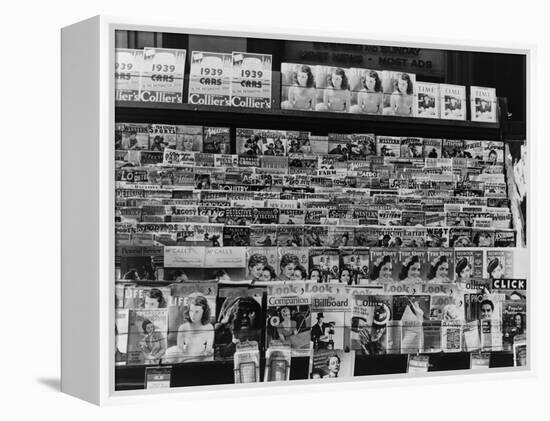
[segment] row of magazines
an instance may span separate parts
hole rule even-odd
[[[415,158],[458,158],[453,162],[441,161],[438,166],[477,167],[503,163],[504,143],[500,141],[426,138],[409,136],[387,136],[370,133],[330,133],[326,136],[313,135],[306,131],[244,128],[236,128],[234,138],[229,127],[116,122],[115,127],[115,147],[117,151],[117,158],[134,157],[122,151],[137,151],[162,152],[166,149],[187,152],[205,153],[204,159],[209,158],[208,154],[234,154],[239,155],[292,157],[297,155],[330,156],[325,159],[334,158],[336,162],[368,159],[375,164],[382,164],[383,160],[372,160],[372,157]],[[460,157],[472,161],[459,161]],[[213,157],[222,162],[221,157]],[[433,164],[438,161],[426,161]]]
[[[280,109],[294,110],[383,115],[456,120],[466,120],[468,115],[468,101],[470,105],[470,117],[471,121],[496,122],[498,118],[496,89],[488,87],[469,86],[469,102],[466,95],[466,86],[423,82],[417,80],[416,75],[412,73],[360,68],[351,68],[283,62],[280,67]],[[190,55],[190,68],[187,100],[189,104],[245,108],[271,109],[276,100],[273,96],[273,60],[271,54],[239,52],[225,53],[198,51],[192,51]],[[117,101],[178,104],[184,102],[184,86],[187,51],[180,49],[152,48],[135,49],[117,48],[115,52],[115,84]]]
[[[527,283],[525,279],[480,279],[467,284],[444,284],[418,285],[414,290],[391,292],[385,289],[305,282],[291,283],[275,282],[265,286],[238,285],[210,282],[172,284],[167,287],[138,287],[129,283],[117,289],[117,300],[142,302],[139,307],[116,309],[116,365],[145,365],[178,364],[212,361],[234,361],[236,366],[253,356],[258,365],[260,357],[270,358],[275,354],[310,358],[310,378],[352,376],[354,367],[344,370],[346,359],[351,365],[356,355],[373,356],[389,354],[424,354],[462,352],[473,353],[503,351],[512,352],[520,340],[524,347],[527,330]],[[331,357],[337,355],[340,368],[336,376],[330,373]],[[277,379],[288,380],[288,374]]]
[[[117,248],[116,279],[122,282],[133,281],[144,281],[187,282],[192,281],[247,282],[253,285],[278,281],[294,282],[307,281],[322,283],[341,283],[347,285],[373,285],[392,289],[395,282],[401,287],[407,289],[409,284],[467,282],[471,279],[482,278],[496,279],[505,278],[527,278],[526,248],[406,248],[398,249],[353,247],[331,248],[305,247],[219,247],[185,246],[123,246]]]

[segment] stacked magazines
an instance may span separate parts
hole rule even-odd
[[[290,356],[309,356],[311,377],[335,377],[353,374],[354,355],[409,354],[438,352],[514,350],[514,338],[525,334],[525,304],[526,252],[516,246],[505,177],[503,143],[492,141],[379,136],[372,134],[333,134],[318,136],[296,131],[152,124],[116,123],[116,197],[117,363],[122,364],[169,364],[229,358],[235,362],[236,382],[259,381],[259,355],[279,361],[264,372],[265,379],[288,380]],[[475,363],[488,361],[480,356]]]

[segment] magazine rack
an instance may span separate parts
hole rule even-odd
[[[329,133],[364,133],[429,138],[477,139],[510,142],[526,139],[526,84],[506,88],[507,79],[501,75],[498,80],[493,80],[494,73],[473,70],[492,60],[496,66],[506,63],[525,76],[530,59],[529,50],[507,50],[500,48],[464,47],[378,40],[365,41],[307,35],[269,35],[205,29],[179,28],[171,25],[155,26],[119,19],[96,17],[62,29],[62,391],[97,404],[120,401],[137,396],[151,395],[152,391],[144,391],[146,365],[115,366],[114,350],[116,346],[112,327],[115,320],[115,272],[114,209],[115,197],[114,132],[115,122],[182,125],[229,126],[231,139],[235,139],[236,128],[297,130],[322,135]],[[440,52],[439,70],[426,74],[427,81],[468,85],[484,84],[498,87],[500,120],[492,123],[467,121],[288,110],[280,108],[281,64],[285,60],[283,44],[294,40],[337,43],[413,46]],[[248,42],[249,51],[270,53],[273,57],[271,110],[192,105],[187,103],[189,63],[186,67],[182,104],[115,102],[114,51],[118,44],[115,31],[148,32],[167,35],[158,47],[192,49],[188,44],[189,35],[216,37],[237,37]],[[206,386],[222,386],[223,390],[261,385],[234,385],[233,360],[171,364],[170,392],[212,390]],[[363,376],[382,375],[407,376],[408,354],[387,354],[374,356],[356,355],[353,380],[373,378]],[[525,217],[512,177],[515,158],[506,144],[506,172],[514,228],[517,232],[517,246],[526,248]],[[470,352],[439,353],[430,354],[429,371],[467,370],[471,368]],[[310,357],[293,357],[290,370],[290,384],[307,384],[310,372]],[[515,365],[513,354],[507,351],[492,351],[486,372],[508,371]],[[138,286],[169,285],[174,281],[137,281]],[[514,120],[507,118],[510,101],[514,106]],[[260,373],[264,374],[265,356],[261,353]],[[391,70],[404,71],[394,65]]]

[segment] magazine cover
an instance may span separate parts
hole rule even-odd
[[[203,129],[203,152],[217,154],[231,154],[230,139],[230,128],[226,127],[211,127],[205,126]],[[230,165],[222,165],[223,160],[219,157],[214,157],[218,159],[216,166],[226,166],[233,167],[237,165],[233,163],[236,158],[232,158],[229,162]]]
[[[224,246],[222,247],[206,247],[205,251],[204,268],[213,268],[226,269],[241,268],[243,271],[236,271],[244,274],[244,269],[246,266],[246,247],[240,246],[230,247]]]
[[[234,356],[234,376],[235,384],[246,383],[254,383],[260,381],[260,356],[258,344],[256,341],[248,341],[246,342],[240,342],[236,344],[236,350]]]
[[[415,137],[403,137],[401,139],[401,143],[400,158],[422,158],[423,154],[423,138]]]
[[[235,154],[214,154],[214,163],[215,167],[223,167],[228,169],[235,168],[239,167],[239,156]],[[211,143],[204,143],[204,147],[212,148]],[[206,142],[209,136],[205,134],[205,142]],[[217,147],[222,148],[222,144],[220,144],[213,147]]]
[[[414,283],[422,283],[426,281],[427,261],[427,253],[425,249],[401,249],[398,253],[398,258],[396,266],[397,279],[401,282]]]
[[[478,249],[468,248],[466,249],[456,249],[454,253],[455,265],[454,276],[455,282],[467,283],[473,278],[479,279],[484,277],[483,274],[483,249]]]
[[[129,311],[128,346],[127,365],[144,365],[159,364],[161,360],[165,355],[167,347],[166,342],[168,318],[168,309],[164,308],[158,308],[154,309],[134,309]]]
[[[527,305],[526,301],[516,300],[505,300],[502,304],[502,317],[503,349],[512,352],[515,338],[526,335],[527,325],[526,319]]]
[[[309,279],[309,272],[308,268],[309,264],[309,249],[306,247],[279,247],[278,250],[279,261],[278,274],[278,280],[283,281],[305,281]]]
[[[437,248],[429,248],[427,251],[427,258],[428,268],[425,280],[429,283],[434,283],[438,284],[445,283],[451,283],[454,279],[454,265],[455,261],[454,259],[455,255],[453,249]]]
[[[310,359],[310,379],[326,379],[333,378],[350,377],[354,375],[355,356],[355,352],[345,352],[341,350],[332,350],[323,349],[312,352]]]
[[[173,103],[183,103],[183,89],[184,77],[186,54],[186,50],[145,47],[143,55],[143,67],[141,79],[140,94],[141,101],[146,102]]]
[[[377,155],[383,157],[400,157],[400,151],[401,139],[400,137],[384,136],[376,136],[376,141]]]
[[[311,324],[310,320],[311,304],[312,295],[304,283],[284,284],[279,283],[267,286],[266,342],[268,348],[273,340],[290,342],[292,356],[305,356],[310,354]]]
[[[194,152],[188,152],[171,149],[165,148],[163,158],[163,165],[170,166],[176,166],[189,167],[194,166],[195,156]]]
[[[501,351],[503,347],[502,319],[498,318],[482,318],[479,323],[480,323],[481,337],[481,349],[484,351]],[[484,311],[482,308],[482,312]],[[487,306],[486,304],[483,305]]]
[[[289,341],[272,340],[266,351],[266,360],[264,374],[264,382],[281,381],[286,381],[290,380],[291,354],[291,347]]]
[[[170,384],[172,368],[170,365],[166,367],[145,367],[145,389],[153,389],[170,388]]]
[[[411,248],[426,247],[427,237],[427,229],[423,227],[407,227],[403,229],[402,240],[401,246]]]
[[[465,146],[463,140],[451,139],[443,139],[442,144],[442,157],[445,158],[464,157],[464,152]]]
[[[128,332],[129,324],[129,309],[124,309],[116,308],[115,331],[115,340],[116,344],[115,359],[115,365],[126,365],[127,359]],[[123,302],[123,297],[121,301]]]
[[[278,226],[274,224],[252,224],[250,230],[250,245],[253,246],[269,247],[278,245]]]
[[[474,86],[470,86],[470,99],[471,119],[472,121],[493,122],[497,122],[497,100],[495,88],[482,87]]]
[[[338,161],[344,161],[348,160],[350,153],[350,149],[349,145],[352,141],[352,134],[328,133],[328,154],[332,156],[328,157],[326,162],[320,162],[319,169],[331,169],[335,170],[337,169],[334,165],[330,165],[328,159],[332,158]],[[334,175],[337,173],[335,172],[327,175]]]
[[[339,250],[337,249],[313,247],[309,249],[309,279],[313,281],[325,283],[338,280],[340,271],[339,266]]]
[[[117,128],[118,134],[115,140],[115,149],[120,150],[145,150],[149,148],[149,132],[150,128],[148,124],[136,123],[120,123]]]
[[[225,246],[237,246],[241,247],[250,245],[250,226],[229,226],[225,225],[223,229],[223,242]]]
[[[293,63],[281,63],[281,108],[291,110],[293,109],[314,111],[317,102],[316,97],[316,93],[315,66]]]
[[[351,103],[350,112],[357,114],[382,114],[384,107],[384,97],[381,73],[380,71],[366,69],[352,68],[349,70],[351,85]]]
[[[483,272],[484,278],[496,279],[507,278],[521,278],[526,276],[515,276],[516,272],[514,270],[514,254],[517,249],[508,249],[505,248],[501,249],[490,249],[484,250],[484,268]]]
[[[135,309],[145,309],[166,308],[168,303],[170,302],[170,296],[171,292],[170,288],[161,286],[134,286],[125,289],[124,298],[124,308]],[[132,277],[127,274],[123,277],[127,279]],[[130,273],[136,269],[130,269]]]
[[[164,268],[196,268],[204,266],[205,249],[204,247],[178,246],[163,246],[164,254]]]
[[[501,322],[502,312],[502,305],[505,299],[505,294],[501,293],[493,293],[489,294],[476,292],[478,293],[465,293],[465,313],[467,321],[478,320],[482,321],[485,320],[492,320]],[[483,325],[482,327],[482,337],[483,335]]]
[[[165,148],[176,149],[177,147],[177,126],[173,125],[157,124],[151,124],[149,130],[149,151],[157,151],[162,152]]]
[[[451,227],[449,230],[449,246],[457,248],[464,247],[470,247],[474,245],[472,235],[472,229],[467,227]]]
[[[422,82],[416,81],[415,88],[413,112],[414,117],[427,118],[439,118],[440,114],[440,101],[439,84],[434,83]]]
[[[517,247],[516,238],[516,230],[497,229],[495,230],[494,243],[494,247]]]
[[[441,329],[442,323],[441,319],[432,319],[430,315],[430,320],[424,320],[423,325],[424,340],[423,352],[428,353],[437,353],[442,351],[441,342]],[[433,305],[433,299],[436,297],[432,297],[432,307]]]
[[[414,87],[416,80],[416,75],[411,73],[387,71],[383,71],[382,83],[384,92],[384,106],[383,115],[391,115],[411,117],[413,116],[414,99]]]
[[[271,156],[286,156],[287,152],[287,134],[285,131],[277,130],[255,130],[255,134],[260,135],[260,146],[262,155]],[[288,167],[288,163],[286,166]]]
[[[419,353],[423,352],[424,346],[424,337],[423,324],[424,320],[429,320],[430,304],[430,295],[393,295],[392,306],[393,319],[401,322],[401,353]]]
[[[494,141],[482,141],[483,153],[483,161],[487,163],[494,164],[502,164],[504,161],[504,142]]]
[[[351,321],[349,317],[352,305],[349,294],[337,293],[324,293],[320,294],[313,294],[311,298],[311,339],[314,351],[321,349],[328,349],[333,350],[338,349],[345,350],[350,348],[350,331]]]
[[[203,152],[203,126],[182,125],[178,125],[177,128],[177,133],[176,148],[178,151],[193,152]]]
[[[277,247],[247,247],[246,253],[247,265],[247,272],[246,279],[248,280],[264,282],[269,282],[276,281],[279,275],[279,256]]]
[[[338,225],[330,225],[328,228],[328,246],[334,248],[354,246],[354,226]]]
[[[441,84],[440,87],[440,105],[441,109],[440,116],[441,119],[458,120],[466,120],[466,86],[457,85]]]
[[[304,233],[304,245],[308,247],[328,247],[329,241],[329,227],[326,225],[306,225]]]
[[[120,48],[115,48],[115,101],[140,101],[141,70],[143,65],[143,50]]]
[[[272,56],[268,54],[258,54],[242,52],[232,52],[232,59],[231,100],[231,106],[238,107],[270,109],[271,105],[272,71]]]
[[[171,301],[168,307],[168,324],[167,349],[162,361],[164,363],[178,363],[196,361],[213,361],[214,326],[216,310],[217,283],[213,282],[191,282],[189,283],[171,285]]]
[[[443,320],[441,326],[441,347],[443,352],[461,352],[463,347],[462,341],[463,337],[463,330],[464,320]]]
[[[302,247],[304,244],[304,227],[297,225],[277,225],[277,245],[285,247]]]
[[[484,148],[486,146],[484,145],[485,141],[477,140],[464,140],[464,158],[471,158],[479,161],[483,161],[485,156]]]
[[[399,252],[382,248],[370,248],[371,268],[371,273],[370,278],[373,283],[391,283],[398,280],[399,268],[398,262],[399,260]]]
[[[216,317],[214,343],[214,351],[215,359],[232,359],[236,349],[236,344],[241,342],[254,341],[263,346],[262,335],[262,328],[264,317],[264,312],[262,306],[262,301],[263,289],[238,286],[224,285],[219,285],[216,307],[217,314]]]
[[[236,133],[236,151],[238,155],[250,155],[254,156],[258,155],[262,155],[262,145],[261,130],[255,129],[251,129],[237,128]]]
[[[370,295],[358,293],[352,296],[350,344],[350,348],[360,355],[380,355],[388,352],[388,348],[392,348],[393,344],[391,344],[392,336],[388,331],[393,328],[390,322],[392,318],[392,296],[388,295]]]
[[[317,98],[317,102],[315,108],[316,111],[327,112],[342,112],[346,113],[350,112],[351,102],[351,96],[349,80],[348,69],[336,67],[317,65],[315,68],[315,74]]]
[[[306,209],[281,209],[279,215],[279,224],[296,224],[301,225],[305,224],[306,213]]]
[[[526,337],[523,335],[517,335],[514,339],[513,347],[514,367],[527,366],[528,357]]]
[[[352,248],[340,248],[340,271],[339,282],[351,285],[364,285],[369,283],[370,263],[370,250],[367,248],[359,248],[354,247]]]
[[[193,51],[191,54],[191,62],[189,78],[189,86],[188,103],[198,105],[230,106],[230,97],[232,66],[232,55],[223,53],[211,52]]]
[[[366,234],[367,238],[364,244],[359,244],[356,239],[356,245],[386,247],[390,248],[395,247],[400,247],[404,244],[403,239],[405,233],[404,228],[400,227],[367,227],[367,231]]]
[[[423,141],[423,153],[422,158],[441,158],[442,154],[442,139],[424,138]]]

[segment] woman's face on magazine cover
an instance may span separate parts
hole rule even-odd
[[[146,296],[145,299],[144,307],[148,309],[155,309],[159,307],[159,303],[158,299],[149,297],[150,296]]]
[[[184,136],[183,141],[183,150],[186,151],[192,151],[194,142],[192,137],[190,136]]]
[[[267,282],[272,281],[271,274],[272,273],[268,270],[263,270],[259,279],[263,282]]]
[[[374,91],[376,83],[376,79],[375,78],[370,76],[366,76],[365,82],[366,88],[370,91]]]
[[[438,268],[436,272],[436,277],[440,278],[444,278],[448,277],[448,272],[449,270],[448,263],[442,263]]]
[[[407,80],[400,78],[398,81],[398,89],[400,93],[404,94],[408,93],[407,92],[408,85]]]
[[[463,269],[462,270],[459,275],[461,279],[469,279],[471,275],[471,270],[470,265],[468,265]]]
[[[155,328],[153,324],[154,323],[151,323],[147,324],[145,329],[147,333],[148,334],[152,334],[154,332]]]
[[[284,266],[282,271],[284,276],[288,278],[289,279],[291,279],[293,276],[295,268],[295,264],[293,263],[289,263],[285,266]]]
[[[320,275],[319,271],[315,270],[316,271],[312,271],[310,276],[310,280],[315,281],[319,281],[320,279]]]
[[[420,271],[421,267],[420,263],[414,263],[409,269],[408,273],[408,277],[411,278],[419,278],[420,276]]]
[[[302,271],[298,269],[295,269],[292,276],[292,280],[303,280],[302,277]]]
[[[498,279],[502,278],[503,270],[502,266],[499,264],[491,273],[491,277],[494,279]]]
[[[331,78],[333,85],[335,89],[341,89],[342,85],[342,77],[336,73],[333,73]]]
[[[204,310],[203,310],[202,306],[198,305],[191,305],[189,309],[189,317],[192,323],[197,323],[201,322]]]
[[[346,283],[350,281],[350,274],[348,270],[343,270],[340,277],[341,282],[342,282]]]
[[[250,272],[252,279],[259,279],[262,274],[262,273],[264,266],[262,263],[257,263],[257,264],[253,266],[250,268]]]
[[[391,262],[387,262],[389,263],[385,263],[381,268],[380,273],[380,278],[385,279],[391,279],[392,275],[392,264]]]
[[[306,72],[298,71],[297,74],[297,79],[299,86],[304,87],[306,87],[308,78],[308,74]]]

